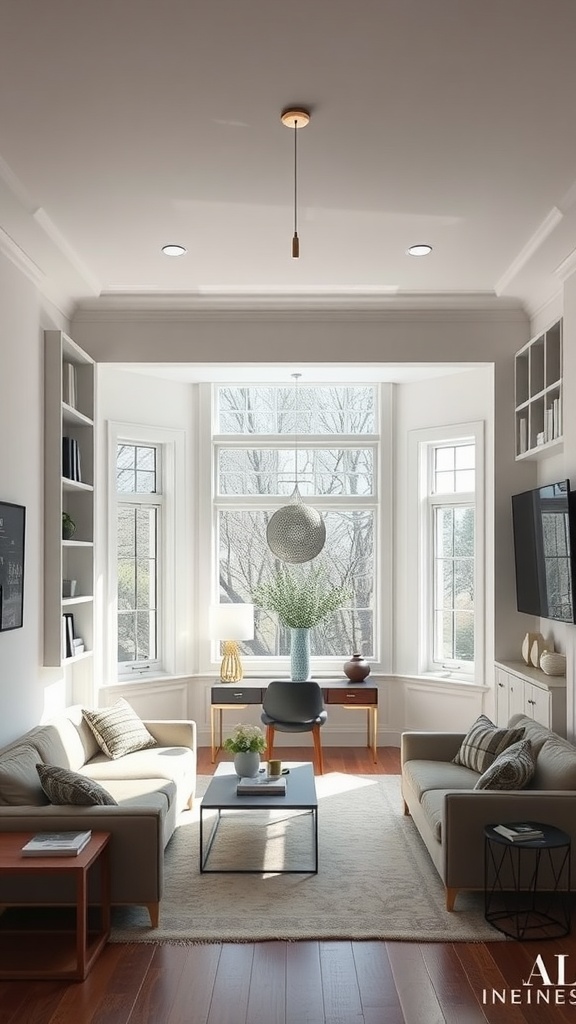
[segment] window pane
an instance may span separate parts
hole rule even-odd
[[[243,387],[217,387],[216,392],[218,407],[218,433],[327,434],[359,434],[374,433],[376,428],[376,388],[370,385],[350,387],[339,385],[325,385],[311,386],[300,383],[293,386],[266,385]]]
[[[473,506],[447,506],[434,509],[434,569],[433,588],[434,598],[433,661],[442,663],[451,661],[470,662],[474,660],[474,540],[475,523]]]
[[[461,470],[456,472],[455,477],[455,490],[459,493],[474,492],[475,488],[475,474],[474,470]]]
[[[373,558],[375,517],[372,511],[330,511],[326,513],[327,542],[321,556],[313,562],[315,567],[321,564],[336,585],[347,579],[354,591],[350,606],[334,613],[328,620],[311,631],[311,651],[313,655],[342,657],[353,651],[360,651],[366,656],[374,656],[374,587]],[[276,562],[266,543],[266,527],[272,513],[261,511],[224,510],[219,515],[220,600],[251,602],[254,586],[264,578]],[[290,648],[290,632],[278,623],[274,614],[255,608],[255,639],[242,643],[243,653],[258,656],[288,655]],[[309,565],[291,567],[304,575],[309,571]]]
[[[445,471],[452,471],[454,467],[454,447],[439,447],[435,449],[435,468],[436,472]]]
[[[371,496],[374,492],[374,452],[372,448],[362,449],[310,449],[300,447],[296,449],[246,449],[218,448],[218,467],[219,495],[260,495],[290,496],[297,480],[301,496],[324,495],[351,495]]]
[[[451,470],[450,472],[437,472],[435,482],[435,493],[442,494],[449,494],[454,493],[455,485],[454,474]]]
[[[464,469],[473,469],[475,465],[475,445],[471,444],[456,445],[455,452],[455,466],[457,470]]]
[[[122,443],[117,446],[117,491],[121,493],[156,493],[157,468],[156,459],[157,453],[155,447]]]
[[[123,662],[149,660],[157,657],[157,580],[158,568],[157,549],[158,509],[153,506],[125,506],[118,507],[117,526],[118,548],[117,577],[118,581],[118,661]]]

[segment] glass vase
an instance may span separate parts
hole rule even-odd
[[[294,681],[307,681],[310,677],[310,630],[307,628],[291,628],[291,679]]]

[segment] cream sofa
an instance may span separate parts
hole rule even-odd
[[[430,732],[406,732],[401,737],[401,782],[405,813],[411,815],[446,888],[446,908],[453,911],[458,890],[482,889],[484,882],[484,826],[490,824],[531,820],[556,826],[566,831],[572,838],[572,877],[576,878],[576,746],[522,714],[512,716],[508,724],[510,728],[524,727],[524,737],[531,740],[536,759],[536,772],[528,787],[521,790],[473,790],[480,776],[468,768],[452,763],[465,734]]]
[[[30,832],[90,829],[111,832],[111,898],[114,905],[142,905],[147,907],[153,928],[159,924],[159,907],[163,889],[163,852],[175,829],[179,811],[192,806],[196,782],[196,724],[191,721],[145,721],[145,726],[154,737],[157,745],[112,760],[103,753],[76,705],[44,725],[35,728],[0,751],[0,831],[23,831]],[[72,770],[95,780],[115,798],[117,805],[79,806],[50,804],[43,792],[34,766],[35,752],[39,762]],[[42,902],[37,880],[28,880],[21,893],[23,903]],[[8,882],[0,878],[0,905],[4,891],[15,902],[18,879],[11,875]],[[68,902],[65,883],[57,893],[51,890],[56,902]]]

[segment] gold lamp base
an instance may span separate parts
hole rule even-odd
[[[229,683],[239,682],[243,677],[243,671],[240,656],[238,642],[229,640],[222,643],[223,656],[221,664],[220,678],[222,682]]]

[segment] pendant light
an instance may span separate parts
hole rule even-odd
[[[295,487],[288,504],[277,510],[272,516],[268,524],[266,536],[268,545],[273,554],[283,562],[297,564],[310,561],[318,555],[324,546],[326,538],[326,528],[323,518],[318,511],[303,503],[298,486],[298,440],[295,426],[294,441],[295,471]],[[294,400],[294,422],[297,423],[298,407],[297,397],[298,381],[302,374],[296,373],[291,375],[295,381]]]
[[[298,199],[297,184],[297,174],[298,170],[297,159],[297,140],[298,130],[308,125],[310,118],[310,112],[303,109],[288,109],[282,112],[281,119],[283,124],[293,130],[294,136],[294,229],[291,253],[293,258],[299,258],[299,240],[297,228]]]

